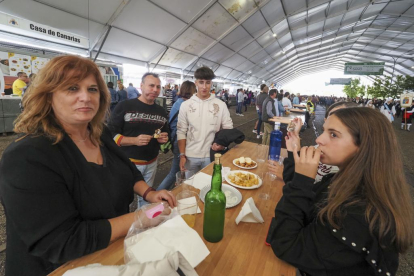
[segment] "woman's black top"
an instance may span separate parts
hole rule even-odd
[[[275,209],[276,226],[272,236],[271,246],[275,254],[281,259],[300,269],[303,275],[319,276],[380,275],[395,275],[398,267],[398,252],[391,240],[386,238],[382,243],[387,247],[381,247],[377,236],[370,234],[369,225],[365,217],[365,207],[360,205],[345,208],[346,214],[340,229],[336,229],[327,222],[322,224],[317,216],[319,206],[326,202],[329,186],[335,174],[328,174],[319,182],[314,185],[314,179],[305,176],[294,172],[294,160],[292,152],[288,152],[288,156],[284,163],[284,177],[285,185],[283,189],[283,196]]]
[[[133,187],[136,182],[143,179],[141,174],[112,140],[109,130],[105,129],[101,139],[102,143],[101,150],[103,157],[103,165],[89,163],[67,134],[62,141],[55,145],[45,136],[29,136],[14,142],[5,150],[0,165],[0,198],[5,209],[7,224],[6,275],[47,275],[63,263],[107,247],[111,237],[111,227],[108,219],[129,213],[129,205],[133,200]]]

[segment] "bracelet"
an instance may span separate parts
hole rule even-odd
[[[153,188],[151,187],[149,187],[145,192],[142,197],[143,197],[143,198],[146,202],[146,196],[147,196],[149,192],[153,191],[157,191]]]
[[[180,159],[182,157],[186,158],[186,157],[185,153],[180,153],[179,155]]]

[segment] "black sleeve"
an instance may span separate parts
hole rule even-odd
[[[291,181],[292,181],[294,174],[295,170],[295,166],[293,152],[288,151],[288,157],[284,159],[284,163],[283,178],[284,182],[287,183]],[[298,153],[299,155],[299,152]]]
[[[12,224],[12,228],[26,246],[28,251],[31,255],[36,256],[54,263],[62,263],[91,253],[104,248],[108,246],[111,234],[111,227],[109,221],[105,219],[85,220],[79,214],[69,190],[68,180],[75,177],[75,174],[62,173],[63,170],[71,171],[67,168],[62,169],[63,160],[56,155],[54,150],[47,149],[26,143],[15,147],[4,154],[0,166],[0,191],[2,200],[7,216],[7,223]],[[24,139],[33,139],[29,136]],[[49,146],[53,148],[58,146]]]
[[[276,226],[271,238],[271,246],[276,256],[300,269],[313,275],[318,275],[317,271],[333,269],[340,267],[351,267],[364,261],[362,255],[352,250],[346,243],[352,243],[349,240],[341,242],[341,235],[329,225],[320,223],[318,218],[310,219],[313,215],[315,194],[313,188],[314,179],[305,176],[294,172],[293,180],[284,186],[283,191],[283,195],[275,210]],[[358,232],[358,228],[352,230]]]
[[[122,134],[123,133],[124,121],[125,110],[124,106],[127,101],[123,101],[123,102],[118,103],[112,112],[111,112],[109,120],[107,125],[112,134],[112,137],[114,137],[118,134]]]

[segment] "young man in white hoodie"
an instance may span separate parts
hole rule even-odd
[[[197,88],[197,93],[188,100],[182,103],[178,116],[177,129],[177,135],[178,145],[180,152],[180,170],[186,170],[199,171],[210,163],[210,147],[215,151],[223,150],[223,146],[213,143],[216,132],[222,129],[233,129],[233,123],[227,107],[225,103],[210,93],[212,81],[215,77],[214,73],[209,67],[201,67],[196,70],[195,75],[195,84]]]

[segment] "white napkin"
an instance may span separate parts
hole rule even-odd
[[[142,264],[133,263],[117,266],[105,266],[97,263],[69,270],[62,275],[67,276],[157,276],[162,276],[166,275],[171,276],[178,276],[177,270],[179,266],[186,276],[196,276],[198,275],[185,258],[178,252],[169,252],[166,258],[159,261]]]
[[[211,182],[212,176],[208,174],[201,172],[200,172],[195,175],[193,180],[192,182],[192,186],[200,190],[204,187],[208,185],[211,185]],[[230,167],[222,167],[222,178],[224,182],[224,180],[226,175],[231,171]],[[189,184],[189,183],[184,182],[184,183]]]
[[[191,203],[197,204],[197,199],[194,197],[189,197],[191,198],[186,198],[178,200],[179,203],[188,204],[193,204]],[[201,213],[201,211],[199,207],[197,207],[197,214]],[[174,209],[178,214],[178,209],[177,207],[174,207],[173,211]],[[188,210],[188,214],[193,214],[191,213],[191,211],[192,210]]]
[[[160,260],[165,258],[167,252],[174,251],[180,252],[193,268],[195,267],[208,256],[210,252],[196,231],[189,227],[185,221],[179,215],[158,226],[125,240],[125,254],[129,254],[136,262],[141,263]]]
[[[202,172],[198,172],[194,177],[192,184],[192,186],[196,188],[201,190],[204,186],[212,184],[211,183],[212,176]]]
[[[226,176],[231,170],[231,168],[229,167],[222,167],[222,179],[224,180]]]
[[[257,223],[263,223],[264,221],[259,210],[257,208],[252,197],[251,197],[246,200],[240,212],[235,221],[236,221],[237,226],[238,225],[240,221],[246,222]]]

